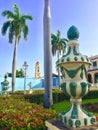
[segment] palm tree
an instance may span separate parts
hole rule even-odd
[[[52,92],[52,59],[51,44],[51,37],[50,24],[50,20],[51,16],[50,15],[50,0],[45,0],[44,16],[43,22],[44,26],[44,71],[45,87],[44,102],[44,107],[47,108],[51,107],[53,105]]]
[[[27,40],[28,32],[28,27],[26,23],[27,18],[28,20],[32,20],[32,16],[25,14],[26,15],[21,15],[20,10],[16,4],[14,4],[14,13],[8,10],[6,10],[2,12],[2,16],[6,17],[6,18],[9,20],[5,22],[2,27],[2,35],[5,35],[8,29],[9,33],[8,32],[9,39],[9,43],[12,43],[14,38],[15,40],[14,51],[13,55],[12,68],[12,91],[14,92],[15,87],[16,71],[16,60],[17,52],[17,48],[21,35],[21,33],[23,33],[24,39]]]
[[[57,53],[57,59],[59,60],[61,54],[65,53],[66,51],[66,42],[67,44],[68,40],[64,38],[61,38],[61,34],[59,30],[57,30],[57,35],[53,34],[51,34],[51,39],[52,49],[52,53],[54,57]],[[60,89],[60,69],[58,66],[58,83]]]

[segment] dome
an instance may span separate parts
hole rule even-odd
[[[67,33],[67,36],[69,40],[77,40],[79,37],[79,32],[77,28],[73,25],[72,25],[69,29]]]
[[[40,64],[38,60],[36,63],[36,64]]]

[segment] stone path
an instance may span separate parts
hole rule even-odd
[[[87,126],[79,128],[73,128],[63,124],[63,123],[57,120],[48,120],[50,121],[46,121],[46,125],[49,129],[50,130],[98,130],[98,121],[97,124],[91,126]]]

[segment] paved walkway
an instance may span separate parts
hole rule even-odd
[[[46,125],[48,129],[49,128],[48,130],[98,130],[98,121],[97,124],[91,126],[87,126],[78,128],[73,128],[66,125],[65,125],[59,121],[57,120],[50,120],[46,121]]]

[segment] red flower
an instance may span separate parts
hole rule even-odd
[[[38,109],[37,112],[40,113],[42,112],[42,109]]]
[[[8,128],[6,127],[4,128],[2,129],[4,130],[8,130]]]
[[[4,116],[0,115],[0,119]]]
[[[98,115],[96,118],[97,122],[98,120]]]

